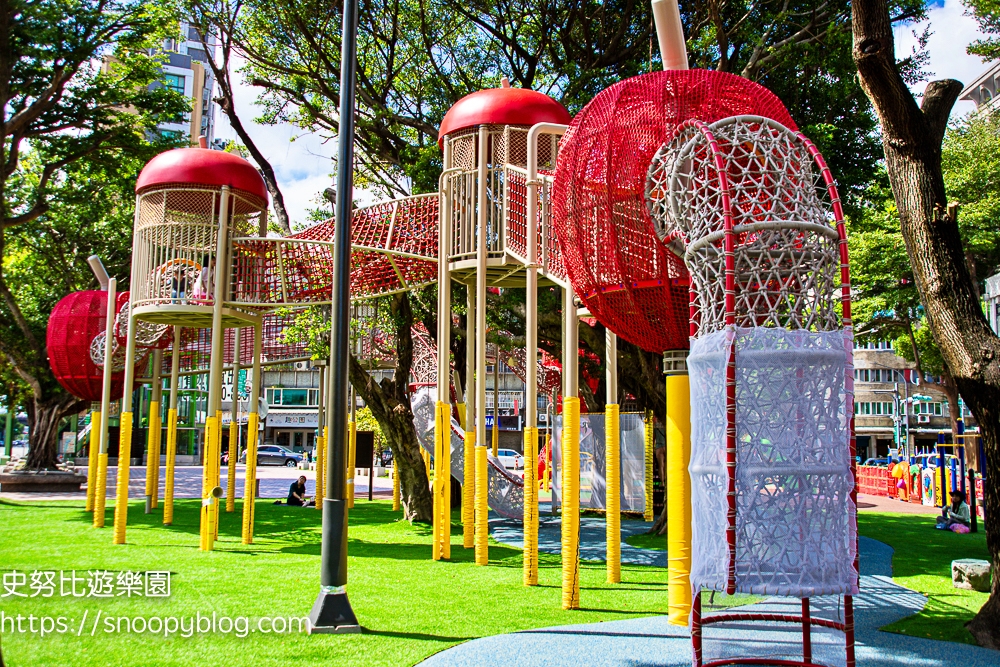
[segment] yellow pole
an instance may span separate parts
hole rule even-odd
[[[654,439],[654,426],[652,412],[647,410],[645,421],[645,438],[644,457],[645,461],[644,494],[644,520],[650,522],[654,520],[653,507],[653,468],[654,448],[655,444]]]
[[[124,544],[126,535],[132,435],[133,418],[132,407],[132,396],[135,367],[135,320],[130,308],[127,331],[127,342],[124,375],[124,384],[120,422],[120,435],[113,542],[115,544]]]
[[[427,476],[429,480],[431,476],[431,470],[430,453],[425,449],[421,449],[421,455],[423,459],[425,466],[425,471]]]
[[[475,430],[468,430],[464,432],[463,455],[462,515],[463,523],[463,547],[468,549],[475,547],[475,513],[476,461]]]
[[[393,461],[393,467],[392,471],[393,479],[393,488],[392,494],[393,512],[399,511],[401,507],[400,498],[400,482],[398,466],[396,461]]]
[[[352,409],[351,418],[348,424],[349,466],[349,471],[346,488],[347,496],[347,508],[353,508],[355,504],[355,475],[357,462],[356,459],[356,425]],[[351,394],[353,401],[353,391]]]
[[[259,403],[261,378],[262,325],[258,324],[254,326],[254,346],[252,363],[251,386],[249,405],[245,478],[244,483],[242,529],[241,542],[250,545],[253,541],[256,488],[257,456],[259,425],[258,407]]]
[[[475,446],[475,475],[476,479],[475,490],[475,564],[480,565],[488,565],[488,494],[487,450],[486,446]]]
[[[316,441],[316,455],[315,470],[316,474],[315,487],[315,500],[314,505],[316,509],[322,511],[325,494],[325,465],[327,442],[327,434],[325,408],[325,391],[326,387],[325,360],[319,366],[319,392],[318,418],[319,435]]]
[[[105,344],[102,387],[101,418],[99,422],[99,441],[97,465],[97,474],[95,486],[93,526],[102,529],[105,525],[106,494],[108,459],[110,399],[111,382],[113,371],[113,362],[114,328],[116,317],[117,292],[116,287],[118,281],[114,278],[110,278],[107,293]]]
[[[579,397],[564,397],[563,402],[564,425],[563,430],[563,471],[562,536],[562,609],[578,609],[580,605],[579,574],[579,427]]]
[[[444,402],[442,410],[445,432],[443,437],[442,458],[442,484],[443,488],[442,527],[442,559],[450,559],[451,549],[451,448],[450,444],[451,430],[451,415],[450,404]]]
[[[580,605],[579,576],[579,451],[580,411],[578,373],[579,344],[578,339],[579,321],[572,286],[563,290],[562,312],[564,329],[563,342],[563,417],[562,470],[563,489],[561,526],[562,532],[561,552],[562,568],[562,605],[564,609],[578,609]]]
[[[538,434],[537,426],[530,425],[525,427],[524,434],[524,517],[523,522],[524,528],[523,585],[528,586],[533,586],[538,584],[538,528],[537,524],[538,516],[537,448]],[[534,360],[529,358],[529,363]]]
[[[236,464],[238,456],[238,442],[239,426],[238,422],[239,394],[238,386],[240,369],[241,339],[241,328],[236,328],[234,332],[234,349],[232,375],[231,406],[231,418],[229,430],[226,501],[226,513],[235,512],[236,482]]]
[[[149,513],[156,508],[157,502],[159,479],[159,460],[160,440],[162,436],[162,421],[160,409],[162,394],[161,370],[162,366],[162,350],[155,350],[152,356],[151,365],[151,395],[148,413],[148,418],[145,491],[146,501],[145,513]]]
[[[444,432],[443,413],[444,403],[437,401],[435,405],[434,452],[433,462],[434,470],[434,476],[432,488],[433,506],[432,531],[432,560],[441,560],[443,551],[443,511],[444,496],[443,473],[441,468],[443,461],[443,446]]]
[[[668,623],[675,625],[688,625],[692,600],[690,581],[691,557],[691,485],[688,469],[690,454],[690,404],[689,379],[686,373],[677,372],[666,376],[667,413],[666,424],[666,456],[668,579]]]
[[[166,467],[164,493],[164,512],[163,521],[164,525],[171,525],[173,521],[173,511],[176,453],[177,447],[177,414],[179,378],[181,327],[173,326],[173,347],[171,361],[170,395],[167,419],[167,434]]]
[[[615,404],[607,404],[605,421],[606,439],[605,461],[606,467],[606,549],[607,579],[608,583],[621,583],[620,562],[620,436],[619,423],[619,406]]]
[[[88,450],[88,471],[87,480],[86,511],[90,512],[94,511],[97,482],[97,472],[100,442],[101,414],[99,410],[92,410],[91,417]]]

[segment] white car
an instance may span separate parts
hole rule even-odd
[[[498,457],[505,468],[517,470],[523,468],[523,459],[522,455],[511,449],[498,449]]]

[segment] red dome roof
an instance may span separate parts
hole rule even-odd
[[[199,148],[184,148],[170,150],[158,155],[148,162],[139,175],[135,190],[137,194],[151,187],[169,184],[187,184],[217,187],[227,185],[234,189],[258,196],[267,202],[268,195],[265,183],[255,167],[240,156],[222,151]]]
[[[572,117],[562,104],[542,93],[522,88],[497,88],[477,91],[462,98],[451,107],[444,117],[439,132],[439,146],[443,146],[443,138],[456,131],[485,124],[506,125],[524,125],[529,126],[542,122],[569,124]]]

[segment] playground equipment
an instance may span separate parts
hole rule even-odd
[[[692,638],[696,665],[703,664],[702,625],[736,619],[799,622],[803,627],[802,659],[793,663],[811,665],[810,626],[823,623],[845,632],[848,665],[854,665],[852,596],[857,592],[850,300],[845,228],[833,179],[814,146],[789,123],[758,115],[743,114],[710,123],[694,119],[679,126],[659,151],[650,168],[649,204],[661,238],[677,241],[691,275],[692,450],[690,468],[693,495]],[[802,597],[802,616],[777,619],[765,614],[701,615],[700,590]],[[844,595],[844,622],[810,619],[809,598],[823,595]],[[707,664],[732,664],[724,658]]]
[[[819,624],[845,631],[848,665],[853,665],[852,596],[856,591],[849,278],[842,215],[832,178],[816,148],[800,133],[782,103],[765,88],[734,75],[687,69],[676,2],[655,0],[654,13],[666,71],[633,77],[603,90],[574,118],[544,94],[504,86],[467,95],[446,114],[438,136],[444,160],[438,193],[398,199],[355,211],[352,221],[351,293],[358,300],[438,283],[437,350],[450,350],[452,279],[468,285],[467,367],[458,370],[418,332],[416,374],[413,402],[419,433],[434,467],[433,559],[450,558],[450,474],[463,482],[463,542],[481,566],[488,563],[487,504],[506,516],[524,517],[524,584],[537,584],[537,393],[555,384],[538,362],[538,287],[546,285],[562,290],[563,338],[561,460],[563,607],[580,606],[578,545],[582,455],[590,455],[588,501],[608,509],[608,580],[617,581],[619,479],[629,491],[634,481],[629,457],[640,429],[617,407],[617,336],[663,356],[667,390],[668,557],[671,623],[692,622],[694,661],[703,663],[702,626],[735,617],[701,615],[701,589],[802,597],[801,617],[742,616],[738,619],[802,623],[803,659],[784,663],[810,665],[809,628]],[[226,366],[253,366],[248,461],[254,459],[261,365],[296,358],[279,334],[296,308],[330,303],[332,220],[286,238],[266,238],[266,190],[253,168],[240,158],[197,148],[159,155],[139,175],[130,302],[107,316],[120,324],[105,336],[105,368],[110,374],[116,344],[124,350],[124,387],[132,387],[137,357],[146,349],[154,358],[151,381],[158,385],[169,352],[172,402],[178,373],[210,371],[201,548],[210,550],[217,530],[222,373]],[[527,385],[524,484],[489,456],[486,435],[487,289],[526,288],[524,379]],[[580,446],[591,425],[580,422],[578,318],[595,316],[607,329],[608,404],[603,438],[589,449]],[[810,617],[809,597],[844,595],[844,622]],[[643,510],[651,520],[652,428],[643,421]],[[115,542],[124,541],[128,472],[119,471]],[[127,459],[131,419],[130,390],[124,390],[121,455]],[[244,542],[253,538],[253,502],[244,503]],[[319,467],[325,466],[330,434],[323,432]],[[248,468],[246,498],[252,498],[253,472]],[[599,469],[608,485],[601,500]]]

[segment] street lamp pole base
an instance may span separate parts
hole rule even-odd
[[[350,604],[344,587],[323,587],[309,615],[310,626],[309,630],[310,634],[338,634],[361,633],[361,628]]]

